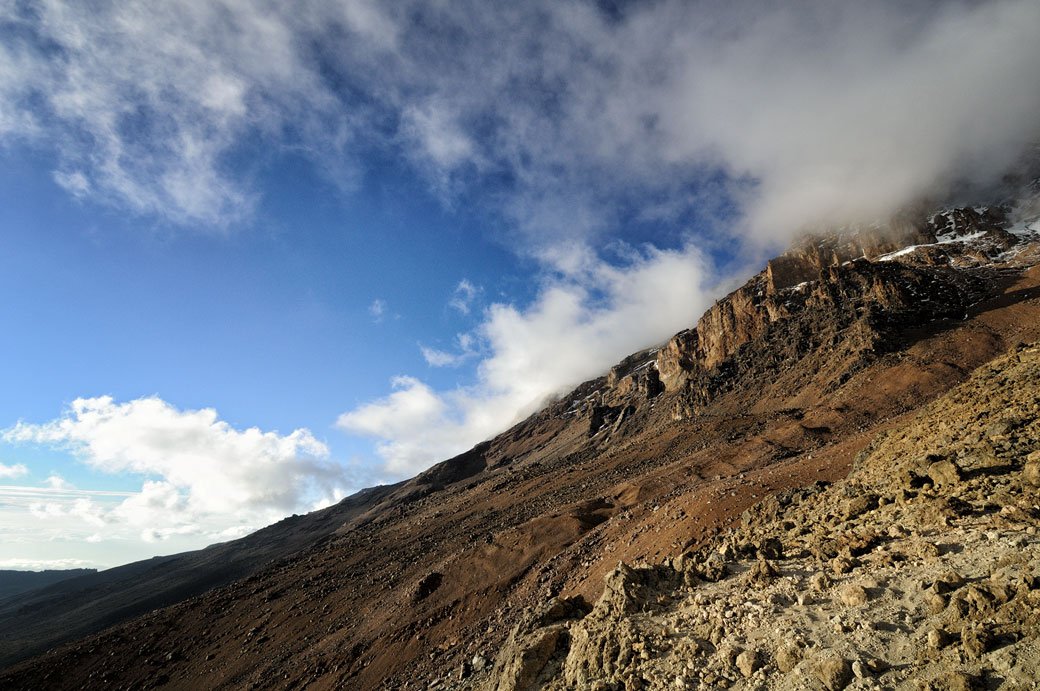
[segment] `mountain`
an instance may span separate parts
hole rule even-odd
[[[20,571],[10,570],[0,570],[0,600],[28,591],[82,575],[96,573],[96,569],[68,569],[66,570]]]
[[[320,542],[355,516],[369,509],[391,486],[362,491],[332,507],[303,516],[293,516],[241,539],[182,554],[160,557],[102,571],[82,570],[80,575],[0,601],[0,665],[10,664],[70,640],[90,634],[157,609],[182,601],[251,574],[263,566]]]
[[[722,543],[750,508],[801,492],[821,497],[827,483],[840,483],[878,436],[914,423],[915,415],[1015,345],[1040,340],[1040,215],[1033,200],[1024,203],[939,209],[868,228],[847,228],[800,242],[666,343],[631,356],[504,433],[397,486],[371,491],[363,501],[326,510],[335,529],[304,538],[246,576],[91,636],[0,671],[3,688],[352,688],[534,689],[564,665],[590,608],[600,596],[636,587],[618,564],[674,564],[679,557],[697,560]],[[639,674],[661,651],[644,645],[627,678],[604,670],[617,639],[595,638],[590,627],[587,637],[601,666],[585,676],[590,688],[660,688]],[[673,596],[667,576],[654,585],[663,600]],[[936,444],[955,433],[938,427]],[[547,627],[555,632],[524,643]]]

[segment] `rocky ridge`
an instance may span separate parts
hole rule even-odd
[[[1008,207],[955,208],[912,222],[905,219],[882,230],[866,229],[807,239],[768,264],[767,268],[707,311],[695,328],[678,333],[662,348],[655,365],[664,390],[680,393],[674,412],[676,419],[693,415],[720,392],[737,385],[749,387],[772,378],[779,366],[826,348],[843,348],[853,360],[851,368],[840,373],[833,385],[840,385],[862,358],[898,350],[906,345],[905,331],[912,326],[945,318],[963,318],[966,307],[981,299],[994,283],[996,264],[1034,262],[1032,251],[1021,257],[1023,246],[1037,239],[1040,230],[1031,212],[1024,216]]]

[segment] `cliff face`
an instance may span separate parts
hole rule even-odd
[[[485,688],[497,653],[508,640],[548,627],[525,658],[501,661],[498,679],[528,679],[528,689],[541,672],[530,660],[552,661],[567,649],[571,626],[604,591],[604,578],[618,564],[669,559],[711,543],[763,497],[845,477],[857,453],[877,435],[967,378],[970,372],[1020,340],[1040,341],[1040,229],[1035,218],[965,207],[882,228],[840,233],[801,243],[710,309],[694,328],[679,333],[661,348],[638,352],[511,429],[399,486],[382,488],[350,510],[328,511],[342,521],[335,529],[242,579],[1,671],[3,688],[237,688],[280,689]],[[607,600],[625,609],[638,588],[655,588],[654,578],[675,579],[673,568],[611,577]],[[534,611],[554,595],[563,602],[552,615]],[[580,660],[572,674],[596,678]],[[580,646],[597,646],[595,631]]]
[[[677,417],[692,415],[721,392],[752,383],[758,376],[825,346],[846,351],[854,358],[874,355],[901,347],[899,332],[915,325],[963,317],[966,308],[984,296],[994,277],[993,271],[980,268],[989,265],[1021,241],[1005,229],[1008,223],[1005,212],[999,210],[953,209],[917,223],[906,222],[889,228],[811,238],[768,263],[767,268],[707,311],[695,328],[678,333],[661,350],[655,363],[664,389],[682,395],[676,410]]]

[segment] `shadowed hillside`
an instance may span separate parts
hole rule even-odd
[[[0,600],[31,590],[79,576],[96,573],[96,569],[69,569],[67,570],[19,571],[9,570],[0,570]]]
[[[213,545],[203,550],[155,558],[99,572],[88,570],[83,574],[0,601],[0,665],[7,664],[43,651],[65,641],[95,632],[159,608],[179,602],[248,575],[271,561],[283,558],[328,536],[346,520],[365,510],[389,488],[374,488],[345,499],[336,506],[303,516],[293,516],[239,540]]]

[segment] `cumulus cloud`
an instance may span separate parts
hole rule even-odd
[[[548,398],[603,372],[604,367],[651,343],[667,339],[679,325],[693,323],[707,304],[709,273],[704,258],[693,248],[665,252],[651,247],[630,252],[629,261],[620,267],[603,260],[585,247],[576,246],[547,260],[556,268],[545,278],[535,301],[524,308],[498,302],[490,306],[476,332],[486,352],[477,366],[477,381],[471,386],[440,392],[415,377],[403,376],[393,379],[394,391],[385,398],[362,405],[340,416],[336,424],[344,430],[377,438],[377,450],[390,473],[403,477],[469,448],[545,404]]]
[[[2,439],[10,443],[35,443],[72,450],[85,464],[105,473],[136,475],[145,479],[139,492],[114,494],[74,490],[59,476],[48,478],[48,487],[31,491],[21,488],[15,495],[35,498],[27,507],[39,519],[75,518],[97,529],[112,525],[116,531],[128,526],[148,540],[186,534],[214,536],[230,529],[237,531],[259,527],[294,511],[308,508],[316,502],[342,498],[350,486],[345,467],[329,460],[327,446],[303,428],[286,435],[254,429],[237,430],[219,418],[213,409],[181,411],[155,396],[117,404],[110,396],[75,400],[61,418],[42,424],[19,423],[3,432]],[[118,503],[111,502],[112,495],[122,497]]]
[[[21,463],[10,465],[0,463],[0,478],[14,478],[26,475],[29,473],[28,467]]]
[[[62,490],[73,489],[73,485],[57,474],[52,474],[45,480],[45,484],[51,488],[57,490]]]
[[[381,322],[386,312],[387,307],[385,301],[381,299],[375,299],[369,306],[368,311],[375,321]]]

